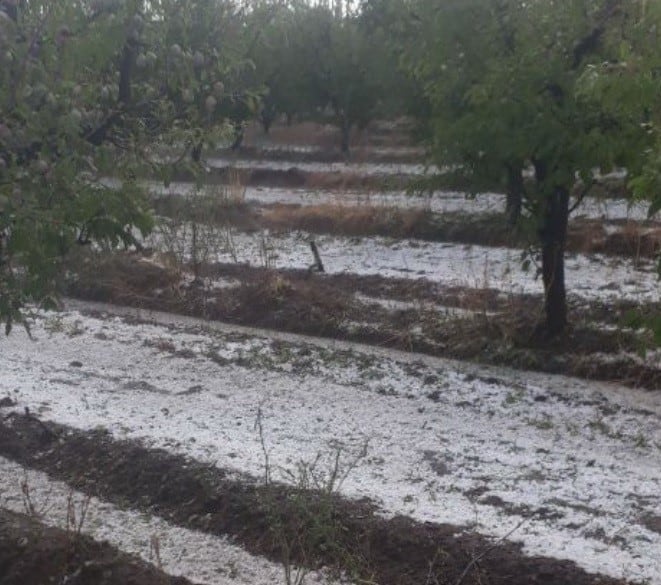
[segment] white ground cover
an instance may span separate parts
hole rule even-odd
[[[498,289],[507,294],[529,293],[540,294],[543,289],[540,279],[535,279],[535,267],[527,271],[522,270],[521,251],[516,249],[376,237],[355,238],[332,236],[314,236],[326,271],[331,274],[348,273],[363,275],[379,275],[386,278],[426,279],[448,285]],[[630,259],[598,255],[566,254],[566,277],[569,293],[581,299],[606,301],[629,299],[643,302],[658,301],[660,297],[658,274],[652,261],[642,261],[636,269]],[[250,234],[217,228],[206,240],[217,242],[213,250],[203,251],[210,260],[245,263],[255,266],[268,266],[274,268],[308,268],[313,261],[309,246],[310,235],[303,233],[271,234],[265,232]],[[173,238],[189,253],[191,229]],[[164,248],[163,239],[157,231],[144,243],[159,249]],[[189,244],[184,243],[188,236]]]
[[[413,146],[370,146],[360,146],[352,148],[352,158],[358,161],[365,157],[384,155],[395,156],[416,156],[420,159],[424,158],[425,152],[424,148]],[[288,153],[320,153],[322,156],[328,154],[328,149],[320,146],[308,145],[286,144],[279,144],[270,143],[266,141],[258,140],[257,144],[261,150],[269,152]]]
[[[410,209],[428,209],[435,213],[460,213],[475,214],[498,213],[503,212],[505,205],[505,195],[497,193],[483,193],[471,198],[465,192],[451,191],[437,191],[430,195],[417,196],[398,191],[375,193],[352,191],[343,192],[306,189],[259,187],[245,187],[245,201],[266,204],[281,203],[286,204],[309,205],[329,204],[354,206],[359,205],[382,206]],[[629,203],[625,200],[587,198],[571,217],[584,217],[593,219],[616,220],[626,219],[640,221],[647,219],[648,203],[643,201]],[[167,187],[157,182],[148,182],[147,185],[151,193],[158,195],[190,195],[195,192],[195,185],[184,182],[173,182]],[[212,193],[222,190],[222,186],[208,186],[205,191]]]
[[[37,316],[32,341],[19,329],[4,344],[0,358],[3,388],[17,400],[17,411],[27,406],[41,417],[84,429],[107,427],[117,438],[128,437],[258,477],[264,476],[264,444],[274,478],[293,482],[311,462],[320,481],[330,473],[335,452],[341,449],[341,492],[350,497],[370,497],[381,505],[385,514],[404,514],[421,521],[449,522],[472,527],[493,537],[503,535],[526,518],[509,539],[523,543],[525,552],[572,560],[588,570],[661,585],[661,535],[649,521],[661,516],[661,395],[605,384],[480,366],[282,334],[259,333],[172,316],[152,315],[162,323],[130,324],[117,317],[91,318],[72,310],[59,315]],[[258,410],[262,412],[263,446],[256,423]]]
[[[163,571],[172,575],[185,577],[195,583],[214,585],[272,585],[285,582],[283,567],[248,553],[226,539],[172,525],[162,519],[137,511],[120,509],[113,505],[73,490],[63,482],[53,480],[43,473],[26,469],[0,456],[0,507],[19,513],[33,513],[44,524],[75,532],[79,525],[82,532],[98,541],[106,541],[124,552],[138,556],[161,567]],[[310,573],[307,577],[310,583],[330,583],[320,573]]]
[[[423,164],[402,163],[336,162],[320,162],[280,161],[213,157],[205,159],[205,163],[211,168],[231,168],[263,170],[285,171],[294,168],[304,172],[313,172],[355,174],[363,176],[416,175],[430,174],[437,172],[437,167],[433,166],[428,167]]]

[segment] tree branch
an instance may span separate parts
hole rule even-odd
[[[584,37],[576,44],[573,50],[573,54],[572,69],[577,69],[585,57],[596,50],[606,30],[606,25],[620,10],[622,0],[610,0],[603,9],[599,15],[597,25]]]
[[[571,206],[569,210],[569,214],[573,213],[580,205],[594,185],[596,181],[593,177],[583,188],[581,192],[576,199],[576,201],[573,206]]]

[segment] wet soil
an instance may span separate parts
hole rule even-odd
[[[0,454],[28,467],[43,471],[81,491],[120,505],[126,505],[156,514],[179,525],[217,535],[226,535],[251,552],[281,562],[284,554],[296,563],[312,568],[323,566],[347,574],[356,581],[386,585],[417,585],[424,583],[478,585],[615,585],[623,582],[587,573],[571,562],[542,557],[525,557],[517,545],[490,541],[461,527],[417,522],[404,517],[382,518],[369,501],[346,501],[335,494],[300,489],[237,477],[219,469],[156,449],[149,449],[136,442],[115,440],[105,431],[86,432],[39,421],[32,416],[13,414],[0,422]]]
[[[0,509],[0,584],[5,585],[40,585],[55,584],[80,585],[190,585],[190,581],[183,578],[168,576],[152,565],[117,550],[106,543],[97,542],[83,535],[46,526],[33,517]],[[12,447],[4,442],[7,438],[3,428],[2,433],[2,451]]]

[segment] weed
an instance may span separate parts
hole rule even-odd
[[[509,406],[520,403],[523,399],[525,395],[525,390],[521,388],[516,388],[509,391],[503,401],[503,406]]]
[[[23,479],[20,484],[23,503],[23,506],[27,515],[33,517],[39,517],[41,512],[37,508],[32,496],[32,491],[29,482],[27,471],[25,471]]]
[[[598,432],[605,436],[614,438],[615,434],[610,426],[601,416],[599,416],[593,420],[588,422],[588,427],[594,432]]]
[[[238,260],[233,230],[229,218],[231,210],[245,205],[245,188],[241,183],[238,175],[234,173],[228,185],[211,185],[198,189],[187,195],[158,202],[166,217],[162,217],[152,237],[153,246],[164,251],[180,273],[189,262],[193,270],[195,281],[199,281],[201,267],[217,256],[221,252],[228,252],[234,261]]]
[[[66,531],[69,536],[76,539],[80,537],[87,515],[91,501],[91,495],[83,495],[79,503],[76,503],[73,490],[71,490],[67,497],[66,527]]]
[[[69,538],[70,542],[77,541],[81,536],[90,506],[92,498],[92,495],[82,495],[80,501],[76,501],[74,489],[70,489],[67,495],[65,517],[65,531]],[[27,471],[25,471],[20,484],[24,510],[27,515],[36,518],[40,518],[48,511],[51,492],[49,491],[41,503],[36,502],[30,483]]]
[[[270,233],[268,230],[264,230],[259,233],[258,249],[260,264],[263,268],[268,269],[275,268],[275,260],[277,259],[277,255],[275,252],[275,247],[270,237]]]
[[[150,547],[149,554],[150,560],[152,560],[159,570],[163,570],[163,566],[161,556],[160,537],[156,534],[152,534],[150,537]]]
[[[276,490],[265,490],[263,505],[269,519],[270,535],[280,554],[286,585],[303,585],[310,571],[309,567],[314,566],[320,550],[334,558],[335,569],[347,573],[352,577],[364,572],[366,561],[345,544],[345,529],[336,510],[338,493],[345,480],[366,456],[369,442],[365,441],[345,462],[344,457],[348,452],[342,443],[331,444],[331,453],[318,453],[311,462],[299,461],[294,470],[280,469],[281,473],[296,487],[284,502],[278,498]],[[273,471],[263,425],[263,402],[258,407],[255,425],[263,453],[264,481],[267,487],[272,485]],[[362,584],[372,581],[361,579]]]
[[[46,319],[44,323],[44,329],[51,334],[60,333],[64,332],[65,328],[63,317],[60,315],[55,315]]]
[[[549,430],[555,427],[552,418],[545,416],[541,418],[531,419],[527,419],[528,424],[538,429],[543,430]]]
[[[648,438],[641,432],[635,437],[634,442],[635,446],[639,448],[647,448],[650,446],[650,442]]]

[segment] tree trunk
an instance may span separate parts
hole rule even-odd
[[[540,231],[542,250],[542,269],[545,294],[545,311],[546,319],[545,328],[549,335],[554,336],[563,332],[567,323],[567,314],[564,259],[569,211],[569,189],[565,187],[555,187],[547,202],[542,227]]]
[[[507,164],[507,182],[506,205],[505,215],[506,215],[508,226],[513,227],[517,225],[521,215],[523,197],[524,195],[524,184],[521,165],[511,165]]]
[[[191,252],[191,256],[193,271],[194,278],[193,283],[197,284],[199,281],[199,272],[200,266],[198,250],[197,225],[197,221],[195,219],[192,223],[192,231]]]
[[[242,145],[244,137],[244,129],[242,123],[234,123],[234,140],[231,146],[231,150],[238,150]]]
[[[541,188],[546,190],[543,209],[538,233],[542,252],[542,272],[545,295],[545,332],[552,337],[562,334],[567,324],[567,311],[564,260],[564,255],[566,246],[569,212],[570,188],[565,185],[555,185],[547,188],[544,183],[546,176],[546,170],[543,164],[535,163],[536,176]]]
[[[263,109],[260,116],[260,121],[265,135],[269,135],[270,129],[277,116],[275,111],[268,109]]]
[[[348,156],[350,151],[350,145],[351,123],[344,116],[341,125],[341,150],[343,154]]]
[[[200,162],[202,154],[203,148],[203,142],[200,141],[194,145],[191,151],[191,158],[193,162],[198,163]]]

